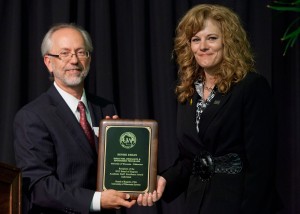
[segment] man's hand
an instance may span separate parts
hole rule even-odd
[[[130,200],[130,195],[125,193],[119,192],[115,190],[106,190],[101,193],[101,208],[106,209],[120,209],[122,206],[128,208],[132,207],[136,202],[136,200]]]
[[[146,193],[142,195],[142,194],[139,195],[137,201],[138,205],[141,206],[153,206],[153,204],[161,198],[165,188],[166,184],[166,180],[161,176],[157,176],[157,190],[156,190],[152,193]]]

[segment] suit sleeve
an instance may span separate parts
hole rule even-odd
[[[194,155],[190,151],[190,146],[194,145],[198,145],[198,142],[192,141],[194,143],[190,143],[191,138],[189,138],[188,134],[183,134],[186,130],[185,124],[190,124],[190,118],[186,116],[186,105],[179,104],[177,110],[177,142],[179,155],[177,159],[171,167],[164,171],[161,175],[165,178],[167,182],[165,190],[163,194],[163,198],[166,202],[170,202],[176,198],[182,193],[186,191],[189,184],[190,177],[192,169],[192,160]],[[186,136],[190,139],[187,138],[182,136]],[[188,106],[188,112],[190,109]],[[187,128],[188,129],[190,132],[190,128]]]
[[[269,213],[272,199],[274,186],[275,166],[275,151],[276,146],[274,138],[274,114],[273,110],[271,90],[266,80],[261,76],[256,76],[250,79],[245,86],[243,115],[244,121],[244,136],[246,159],[247,159],[246,166],[246,173],[244,189],[244,195],[242,205],[242,213]]]
[[[15,118],[14,125],[14,144],[17,166],[22,169],[23,185],[23,192],[25,200],[29,200],[33,204],[43,207],[48,207],[65,212],[73,212],[88,213],[94,192],[94,191],[82,188],[77,188],[69,186],[61,182],[56,172],[57,168],[56,150],[50,133],[46,126],[36,113],[23,109],[18,112]]]

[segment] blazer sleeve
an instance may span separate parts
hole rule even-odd
[[[163,194],[163,200],[167,202],[170,202],[176,198],[187,189],[189,182],[189,178],[191,173],[192,167],[192,162],[191,160],[186,153],[185,149],[179,144],[178,143],[178,147],[180,151],[180,155],[171,167],[161,173],[161,176],[165,178],[167,182],[164,193]]]
[[[14,123],[14,144],[16,160],[17,164],[22,170],[24,198],[31,201],[32,204],[37,204],[42,207],[48,207],[65,212],[71,212],[89,213],[90,204],[95,191],[82,188],[75,188],[60,182],[59,178],[56,172],[57,168],[56,150],[52,141],[52,137],[46,126],[36,113],[27,109],[28,110],[22,109],[16,115]]]
[[[244,138],[247,170],[246,171],[244,190],[244,195],[242,203],[242,213],[269,213],[270,208],[274,192],[275,160],[276,144],[274,138],[274,115],[271,90],[265,78],[257,74],[254,78],[250,78],[246,83],[244,89],[244,95],[243,99],[244,105],[243,113],[244,123]]]

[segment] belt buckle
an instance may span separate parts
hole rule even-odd
[[[205,152],[201,152],[200,154],[195,156],[193,161],[193,165],[192,174],[199,177],[202,181],[208,181],[213,175],[215,170],[214,170],[215,168],[213,159],[210,153],[206,151]]]

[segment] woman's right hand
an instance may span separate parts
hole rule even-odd
[[[153,204],[161,198],[165,188],[167,182],[166,181],[162,176],[157,176],[157,191],[156,189],[153,193],[149,193],[141,194],[138,196],[137,203],[140,206],[153,206]]]

